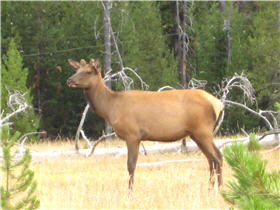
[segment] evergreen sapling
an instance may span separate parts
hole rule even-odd
[[[259,151],[258,153],[259,148],[258,143],[254,135],[250,135],[250,142],[247,147],[240,143],[235,143],[231,146],[224,149],[224,156],[227,162],[233,170],[234,175],[234,179],[230,180],[227,184],[227,189],[222,190],[222,194],[225,200],[241,209],[279,209],[280,203],[280,171],[274,171],[268,172],[266,169],[266,161],[262,160]]]
[[[34,172],[30,168],[31,156],[28,149],[26,150],[24,155],[21,159],[14,161],[12,155],[12,149],[20,135],[21,134],[17,131],[12,135],[10,134],[10,130],[8,125],[4,125],[1,129],[2,140],[1,144],[3,152],[3,164],[1,168],[2,170],[2,175],[1,198],[1,205],[2,209],[6,210],[11,209],[37,209],[40,203],[35,194],[34,196],[37,185],[34,179]]]

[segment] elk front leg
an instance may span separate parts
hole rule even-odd
[[[135,140],[135,141],[130,140],[132,139],[128,139],[126,142],[128,151],[127,166],[129,174],[129,190],[132,190],[133,186],[134,178],[134,173],[136,166],[139,150],[139,144],[140,142]]]

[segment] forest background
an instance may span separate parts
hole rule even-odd
[[[115,2],[111,3],[111,23],[117,41],[124,65],[134,69],[149,86],[149,90],[156,90],[163,86],[168,85],[181,90],[191,78],[208,81],[205,89],[213,93],[220,87],[223,80],[232,76],[236,73],[244,73],[253,84],[258,103],[250,106],[255,109],[273,110],[275,103],[280,100],[280,2],[248,2],[244,1],[224,2],[219,1],[203,2],[155,2]],[[1,109],[8,111],[7,102],[8,93],[15,89],[26,93],[27,98],[34,108],[24,115],[15,117],[13,128],[22,132],[38,130],[46,130],[49,136],[54,138],[58,136],[69,137],[74,136],[86,102],[81,90],[69,89],[66,84],[66,79],[74,73],[67,61],[68,57],[75,60],[98,58],[104,63],[104,10],[100,2],[47,2],[1,2]],[[255,132],[265,129],[265,125],[257,118],[239,108],[232,107],[227,109],[220,133],[226,135],[237,133],[242,128],[250,132]],[[95,114],[91,112],[87,117],[84,127],[85,132],[91,137],[100,136],[104,128],[104,121]],[[179,65],[180,61],[180,30],[178,30],[178,20],[177,9],[179,9],[179,19],[181,23],[186,23],[182,29],[185,35],[184,75]],[[112,47],[112,69],[114,73],[119,70],[117,55]],[[232,100],[242,100],[242,93],[234,90],[230,96]],[[120,83],[112,83],[112,90],[122,90]],[[135,82],[133,88],[140,89],[140,83]]]

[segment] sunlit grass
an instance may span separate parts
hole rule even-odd
[[[84,209],[107,208],[115,209],[130,208],[197,208],[205,206],[218,208],[227,206],[218,194],[219,203],[215,201],[217,198],[215,193],[209,195],[207,191],[208,187],[208,171],[207,160],[200,163],[173,164],[151,167],[138,167],[136,173],[134,191],[129,197],[128,184],[128,174],[126,168],[126,156],[116,159],[112,156],[106,157],[98,156],[94,156],[90,158],[76,157],[63,157],[56,159],[41,160],[41,162],[33,165],[38,183],[39,196],[41,200],[41,208],[48,209],[54,208],[59,209]],[[186,157],[179,154],[176,158],[175,155],[150,155],[147,157],[141,156],[138,162],[147,162],[168,159],[181,159]]]
[[[148,167],[142,166],[138,166],[136,170],[134,189],[133,193],[129,194],[128,187],[128,175],[126,167],[126,156],[121,156],[118,160],[113,156],[93,156],[89,158],[81,156],[63,156],[52,158],[47,157],[33,160],[32,167],[35,172],[36,179],[38,184],[38,196],[41,201],[41,209],[172,209],[224,209],[229,207],[217,190],[208,193],[208,184],[209,174],[207,161],[192,162],[169,163],[164,165]],[[198,153],[189,155],[177,153],[169,154],[151,154],[147,156],[140,155],[137,163],[190,158],[205,158],[202,154]],[[31,146],[39,151],[52,150],[66,150],[73,149],[74,141],[54,142],[46,142]],[[262,155],[268,160],[268,168],[279,169],[279,157],[280,151]],[[120,141],[102,143],[97,147],[125,146],[125,142]],[[224,176],[224,184],[232,177],[230,168],[225,163],[223,168]]]

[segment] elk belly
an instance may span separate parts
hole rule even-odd
[[[175,141],[180,139],[188,135],[189,135],[188,128],[184,118],[176,116],[169,117],[165,115],[162,115],[155,119],[152,116],[148,119],[144,120],[144,119],[138,124],[140,129],[141,137],[142,140],[161,141]]]

